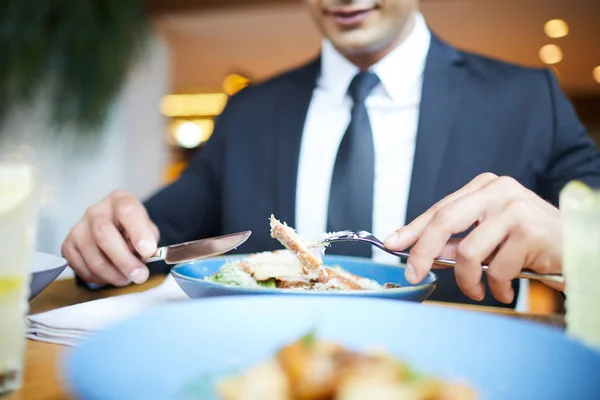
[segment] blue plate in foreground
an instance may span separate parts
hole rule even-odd
[[[148,312],[93,336],[69,352],[63,366],[63,374],[69,387],[79,398],[116,400],[155,399],[212,399],[209,391],[220,374],[251,365],[270,356],[283,345],[295,340],[314,329],[318,337],[358,349],[377,346],[386,348],[393,355],[412,364],[418,370],[448,378],[464,379],[478,390],[481,399],[600,399],[600,354],[566,338],[562,331],[530,322],[510,319],[506,317],[406,302],[346,297],[314,296],[232,296],[171,304]]]
[[[400,284],[401,288],[388,289],[377,291],[336,291],[320,292],[303,290],[254,288],[225,285],[204,280],[204,278],[216,273],[227,260],[244,258],[248,255],[243,255],[232,257],[221,257],[178,265],[171,269],[171,273],[180,287],[189,297],[194,298],[229,295],[248,295],[289,294],[343,296],[374,297],[422,302],[432,293],[436,285],[436,274],[430,273],[419,285],[412,285],[404,278],[404,266],[400,264],[392,265],[377,263],[368,259],[343,256],[324,256],[324,265],[338,265],[350,273],[374,280],[381,284],[389,283]]]

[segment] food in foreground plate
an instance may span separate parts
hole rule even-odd
[[[359,352],[344,347],[337,343],[324,341],[316,339],[314,334],[310,333],[301,339],[282,348],[271,358],[247,369],[240,374],[224,378],[218,381],[216,387],[219,397],[223,400],[257,399],[264,400],[456,400],[474,400],[478,398],[476,391],[467,384],[446,380],[433,376],[418,373],[408,364],[400,361],[383,351]]]

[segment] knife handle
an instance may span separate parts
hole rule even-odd
[[[166,250],[166,248],[165,247],[161,247],[156,250],[156,251],[153,256],[150,257],[145,259],[142,259],[142,262],[147,263],[149,263],[164,260],[164,254]]]

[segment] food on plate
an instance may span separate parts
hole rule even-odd
[[[274,356],[251,367],[234,376],[225,377],[217,382],[216,391],[222,400],[258,399],[265,400],[365,400],[369,399],[386,400],[474,400],[478,398],[476,391],[469,385],[418,373],[408,364],[400,361],[383,351],[359,352],[344,347],[337,343],[318,340],[312,332],[296,342],[284,346]]]
[[[205,278],[205,280],[228,285],[248,287],[261,287],[287,289],[299,289],[323,291],[328,290],[378,290],[399,287],[399,285],[390,284],[382,285],[373,280],[357,276],[346,271],[339,266],[330,266],[322,265],[315,270],[307,271],[300,263],[294,254],[287,250],[278,250],[271,252],[254,253],[244,259],[227,261],[215,274]]]
[[[296,233],[294,229],[281,222],[272,215],[270,216],[271,236],[281,242],[286,249],[252,254],[241,260],[231,260],[227,262],[214,274],[204,279],[217,283],[236,286],[276,288],[285,289],[303,289],[323,291],[330,290],[377,290],[399,288],[400,285],[389,283],[382,285],[373,280],[357,276],[346,271],[339,266],[331,266],[323,265],[322,256],[324,252],[324,247],[314,247],[306,242]]]
[[[301,239],[294,229],[281,222],[271,215],[270,220],[271,236],[279,241],[283,246],[296,255],[300,263],[306,271],[315,270],[322,265],[322,250],[309,247],[308,244]]]

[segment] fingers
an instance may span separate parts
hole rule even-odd
[[[412,247],[408,261],[414,270],[408,269],[409,274],[414,271],[414,276],[406,278],[412,283],[418,283],[427,275],[431,268],[435,258],[439,256],[453,234],[463,232],[481,220],[485,213],[498,206],[494,203],[501,203],[505,200],[497,193],[501,188],[489,185],[478,191],[469,193],[437,209],[426,226],[421,233],[416,244]],[[474,295],[478,296],[483,290],[482,286],[469,284]],[[476,271],[471,264],[467,264],[468,273],[481,275],[480,268]],[[477,279],[479,283],[477,276],[473,276],[473,280]]]
[[[491,173],[479,176],[462,189],[445,198],[415,220],[386,239],[387,248],[402,250],[412,246],[406,270],[407,281],[418,283],[427,275],[436,257],[456,258],[455,273],[458,285],[463,292],[475,300],[482,300],[485,295],[485,288],[481,281],[483,263],[489,260],[487,276],[492,295],[502,302],[509,303],[515,298],[511,282],[523,267],[539,270],[556,269],[555,249],[561,231],[553,226],[553,221],[560,220],[560,214],[556,208],[542,200],[515,180],[508,177],[497,177]],[[470,228],[474,228],[461,242],[450,241],[452,235],[463,232]]]
[[[483,300],[485,293],[485,287],[481,281],[482,271],[482,265],[489,256],[495,252],[505,239],[509,233],[512,222],[505,219],[501,212],[500,214],[489,218],[481,223],[468,235],[460,243],[456,252],[456,259],[455,274],[458,286],[466,295],[475,300],[479,301]],[[494,296],[499,293],[504,293],[503,283],[495,281],[493,276],[490,282],[488,273],[488,280],[490,284],[495,289],[491,289]],[[501,298],[506,299],[508,295]],[[497,271],[493,270],[492,275]],[[508,284],[510,289],[510,280]]]
[[[456,253],[459,245],[462,240],[463,239],[450,239],[446,245],[444,246],[439,255],[439,257],[453,259],[457,258],[456,257]]]
[[[106,283],[106,282],[97,277],[89,271],[82,257],[73,244],[73,243],[68,240],[66,240],[63,244],[61,251],[62,256],[67,260],[68,264],[75,272],[80,278],[89,283],[93,283],[98,285],[102,285]]]
[[[514,298],[514,291],[510,283],[524,267],[539,270],[550,264],[552,256],[551,251],[552,246],[551,235],[548,235],[548,230],[552,231],[551,225],[552,221],[551,215],[545,215],[546,207],[543,201],[535,201],[518,199],[511,202],[495,217],[496,222],[489,221],[496,224],[504,223],[509,226],[507,238],[489,264],[487,274],[489,286],[493,296],[500,301],[506,303],[512,302]],[[538,210],[543,210],[542,217],[538,215]],[[542,219],[540,224],[538,217]]]
[[[118,191],[113,194],[112,204],[115,221],[122,227],[131,241],[134,248],[142,258],[149,258],[154,254],[157,248],[158,230],[154,224],[150,221],[146,210],[142,204],[130,194]]]
[[[479,175],[462,188],[446,197],[434,205],[425,212],[410,223],[394,232],[386,238],[384,242],[387,247],[393,250],[403,250],[409,247],[415,243],[424,229],[439,209],[448,204],[465,195],[478,190],[498,178],[497,175],[490,173],[484,173]]]
[[[107,257],[103,253],[95,242],[90,227],[86,222],[82,222],[82,226],[75,242],[74,241],[75,248],[81,255],[87,269],[104,283],[109,283],[118,286],[122,286],[126,285],[130,282],[129,278],[119,271]]]
[[[134,254],[138,253],[134,246],[133,245],[129,236],[126,231],[122,231],[121,233],[128,246],[129,250]],[[160,239],[160,235],[158,227],[151,221],[149,223],[149,227],[153,234],[155,238],[156,243],[158,243]]]
[[[507,304],[512,302],[514,298],[514,292],[511,283],[522,268],[527,252],[527,245],[517,236],[511,236],[500,249],[489,265],[487,272],[487,278],[491,293],[498,300]]]
[[[457,250],[455,272],[458,286],[468,296],[479,301],[483,299],[485,292],[481,279],[482,271],[481,265],[489,259],[489,266],[486,274],[491,293],[496,299],[507,304],[512,302],[514,298],[514,291],[511,284],[512,281],[524,266],[527,253],[535,248],[538,244],[532,242],[520,228],[527,220],[532,211],[525,201],[513,200],[498,213],[487,218],[465,238],[461,242]]]
[[[101,214],[96,214],[90,222],[92,234],[95,243],[110,262],[114,266],[120,271],[123,276],[136,283],[142,283],[147,280],[149,273],[148,268],[131,251],[127,243],[112,221],[107,215]]]
[[[116,191],[99,203],[89,208],[86,212],[80,223],[73,228],[63,245],[63,254],[77,274],[86,281],[101,284],[109,283],[118,286],[125,285],[132,281],[136,283],[141,283],[147,280],[149,273],[148,269],[139,258],[138,253],[144,257],[150,257],[155,252],[159,235],[157,227],[151,222],[143,205],[129,194],[121,191]]]
[[[434,260],[442,251],[452,235],[463,232],[483,221],[486,215],[493,215],[501,210],[505,205],[516,197],[525,195],[524,188],[512,178],[502,177],[494,180],[474,191],[465,194],[452,201],[437,208],[420,234],[417,241],[410,251],[411,255],[408,261],[410,265],[406,270],[408,280],[412,283],[418,283],[427,275],[432,266]],[[483,287],[479,287],[476,291],[480,294]],[[476,273],[473,268],[472,273]]]

